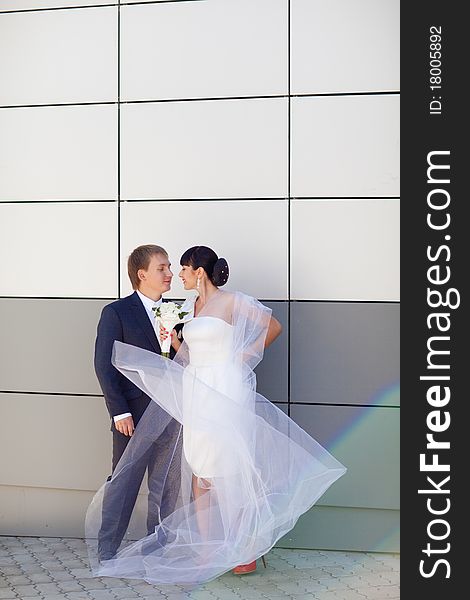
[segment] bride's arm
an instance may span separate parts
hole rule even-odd
[[[267,309],[258,300],[246,296],[242,302],[238,302],[236,306],[238,311],[238,315],[240,315],[249,321],[259,324],[259,329],[260,335],[257,340],[253,340],[245,349],[245,354],[248,355],[251,349],[256,353],[261,351],[261,348],[265,349],[273,343],[278,338],[282,331],[282,326],[276,318],[270,315],[267,329],[263,328],[262,308]],[[234,302],[234,298],[232,295],[232,314],[235,309]],[[264,331],[265,332],[264,346],[262,338]]]
[[[282,326],[277,319],[271,316],[265,341],[264,348],[266,348],[281,334],[282,330]]]
[[[264,340],[264,346],[262,347],[263,342],[262,340],[262,336],[259,336],[257,340],[252,341],[252,343],[245,347],[243,353],[243,361],[249,360],[256,356],[259,356],[261,351],[261,347],[263,348],[263,352],[282,332],[282,326],[277,319],[271,316]]]
[[[178,337],[178,333],[174,328],[171,333],[171,344],[176,353],[179,349],[181,347],[182,343]]]

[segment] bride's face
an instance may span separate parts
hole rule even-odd
[[[183,265],[179,274],[184,286],[184,289],[187,290],[195,289],[197,282],[197,272],[190,266]]]

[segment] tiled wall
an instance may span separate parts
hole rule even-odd
[[[285,327],[282,336],[268,351],[258,370],[259,389],[333,452],[350,470],[282,542],[286,546],[347,549],[398,550],[399,138],[399,0],[196,0],[116,2],[105,0],[2,0],[0,7],[0,317],[1,338],[0,407],[4,427],[0,442],[0,534],[82,535],[85,506],[109,472],[111,442],[108,419],[92,366],[95,327],[103,305],[130,292],[124,262],[135,245],[155,242],[167,248],[177,273],[180,253],[193,244],[207,244],[226,257],[232,269],[228,289],[240,289],[265,301]],[[182,298],[182,289],[176,277],[170,297]]]

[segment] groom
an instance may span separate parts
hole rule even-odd
[[[174,511],[179,489],[179,462],[181,454],[181,426],[113,366],[111,360],[114,341],[118,340],[160,354],[159,333],[152,308],[157,307],[162,303],[162,294],[170,290],[173,275],[167,252],[161,246],[145,245],[134,249],[128,260],[128,274],[134,291],[131,295],[113,302],[104,307],[99,321],[95,346],[95,369],[111,420],[113,439],[112,469],[114,473],[140,419],[148,406],[155,421],[155,429],[163,431],[136,460],[132,468],[120,475],[119,485],[113,485],[112,475],[108,480],[103,499],[102,521],[98,539],[98,554],[100,560],[111,559],[117,551],[127,529],[144,475],[147,469],[149,486],[147,528],[150,535],[159,521]],[[171,349],[171,359],[175,352]],[[123,486],[123,477],[127,478]]]

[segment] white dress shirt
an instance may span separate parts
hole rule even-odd
[[[153,328],[155,329],[157,339],[160,345],[159,329],[158,324],[155,318],[155,314],[152,309],[160,306],[162,302],[162,297],[157,301],[147,297],[138,290],[136,290],[138,297],[140,298],[149,318]],[[113,417],[114,422],[133,415],[128,412],[117,415]]]

